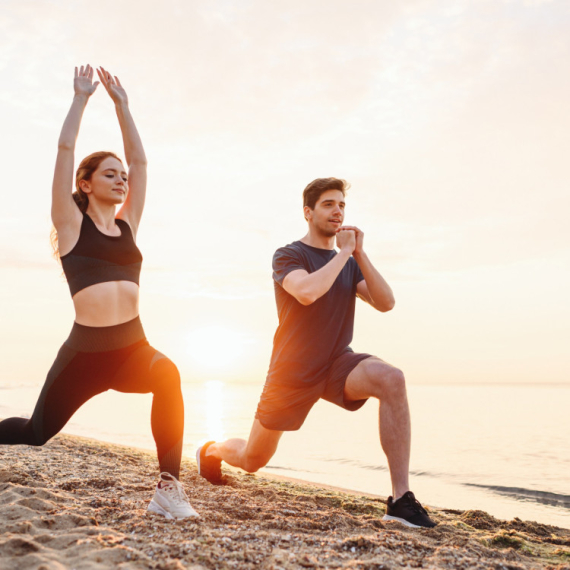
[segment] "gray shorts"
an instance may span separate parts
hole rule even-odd
[[[370,357],[370,354],[345,351],[332,362],[326,378],[316,384],[308,384],[300,387],[266,382],[257,409],[255,417],[267,429],[281,431],[295,431],[301,427],[313,405],[321,398],[350,411],[355,411],[364,405],[366,399],[354,401],[346,401],[344,397],[344,389],[347,377],[360,362]]]

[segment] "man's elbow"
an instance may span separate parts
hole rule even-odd
[[[394,307],[395,305],[395,301],[394,297],[389,298],[391,299],[384,300],[382,304],[378,305],[375,306],[376,309],[381,312],[387,312],[391,311]]]
[[[305,306],[311,305],[312,303],[316,301],[316,299],[313,294],[307,293],[300,293],[296,295],[296,297],[297,301],[301,304]]]
[[[294,293],[294,296],[299,303],[305,306],[310,305],[315,302],[318,298],[314,291],[307,287],[300,286],[302,287],[298,287]]]

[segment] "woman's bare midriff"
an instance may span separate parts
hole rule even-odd
[[[129,281],[113,281],[96,284],[79,291],[73,298],[76,315],[75,321],[82,325],[95,327],[112,326],[130,321],[139,315],[139,288],[137,284]]]

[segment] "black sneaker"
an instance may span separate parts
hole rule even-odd
[[[196,456],[198,470],[199,474],[213,484],[218,485],[224,484],[221,471],[221,460],[211,456],[206,456],[207,448],[214,443],[214,441],[210,441],[197,449]]]
[[[409,527],[416,528],[430,528],[434,527],[438,524],[430,519],[426,510],[415,497],[410,490],[396,501],[390,496],[387,501],[386,515],[382,519],[387,521],[394,520],[399,522]]]

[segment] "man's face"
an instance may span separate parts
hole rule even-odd
[[[320,196],[312,211],[307,205],[305,208],[305,216],[310,224],[323,236],[330,237],[336,235],[337,231],[342,225],[344,219],[345,201],[343,194],[340,190],[328,190]]]

